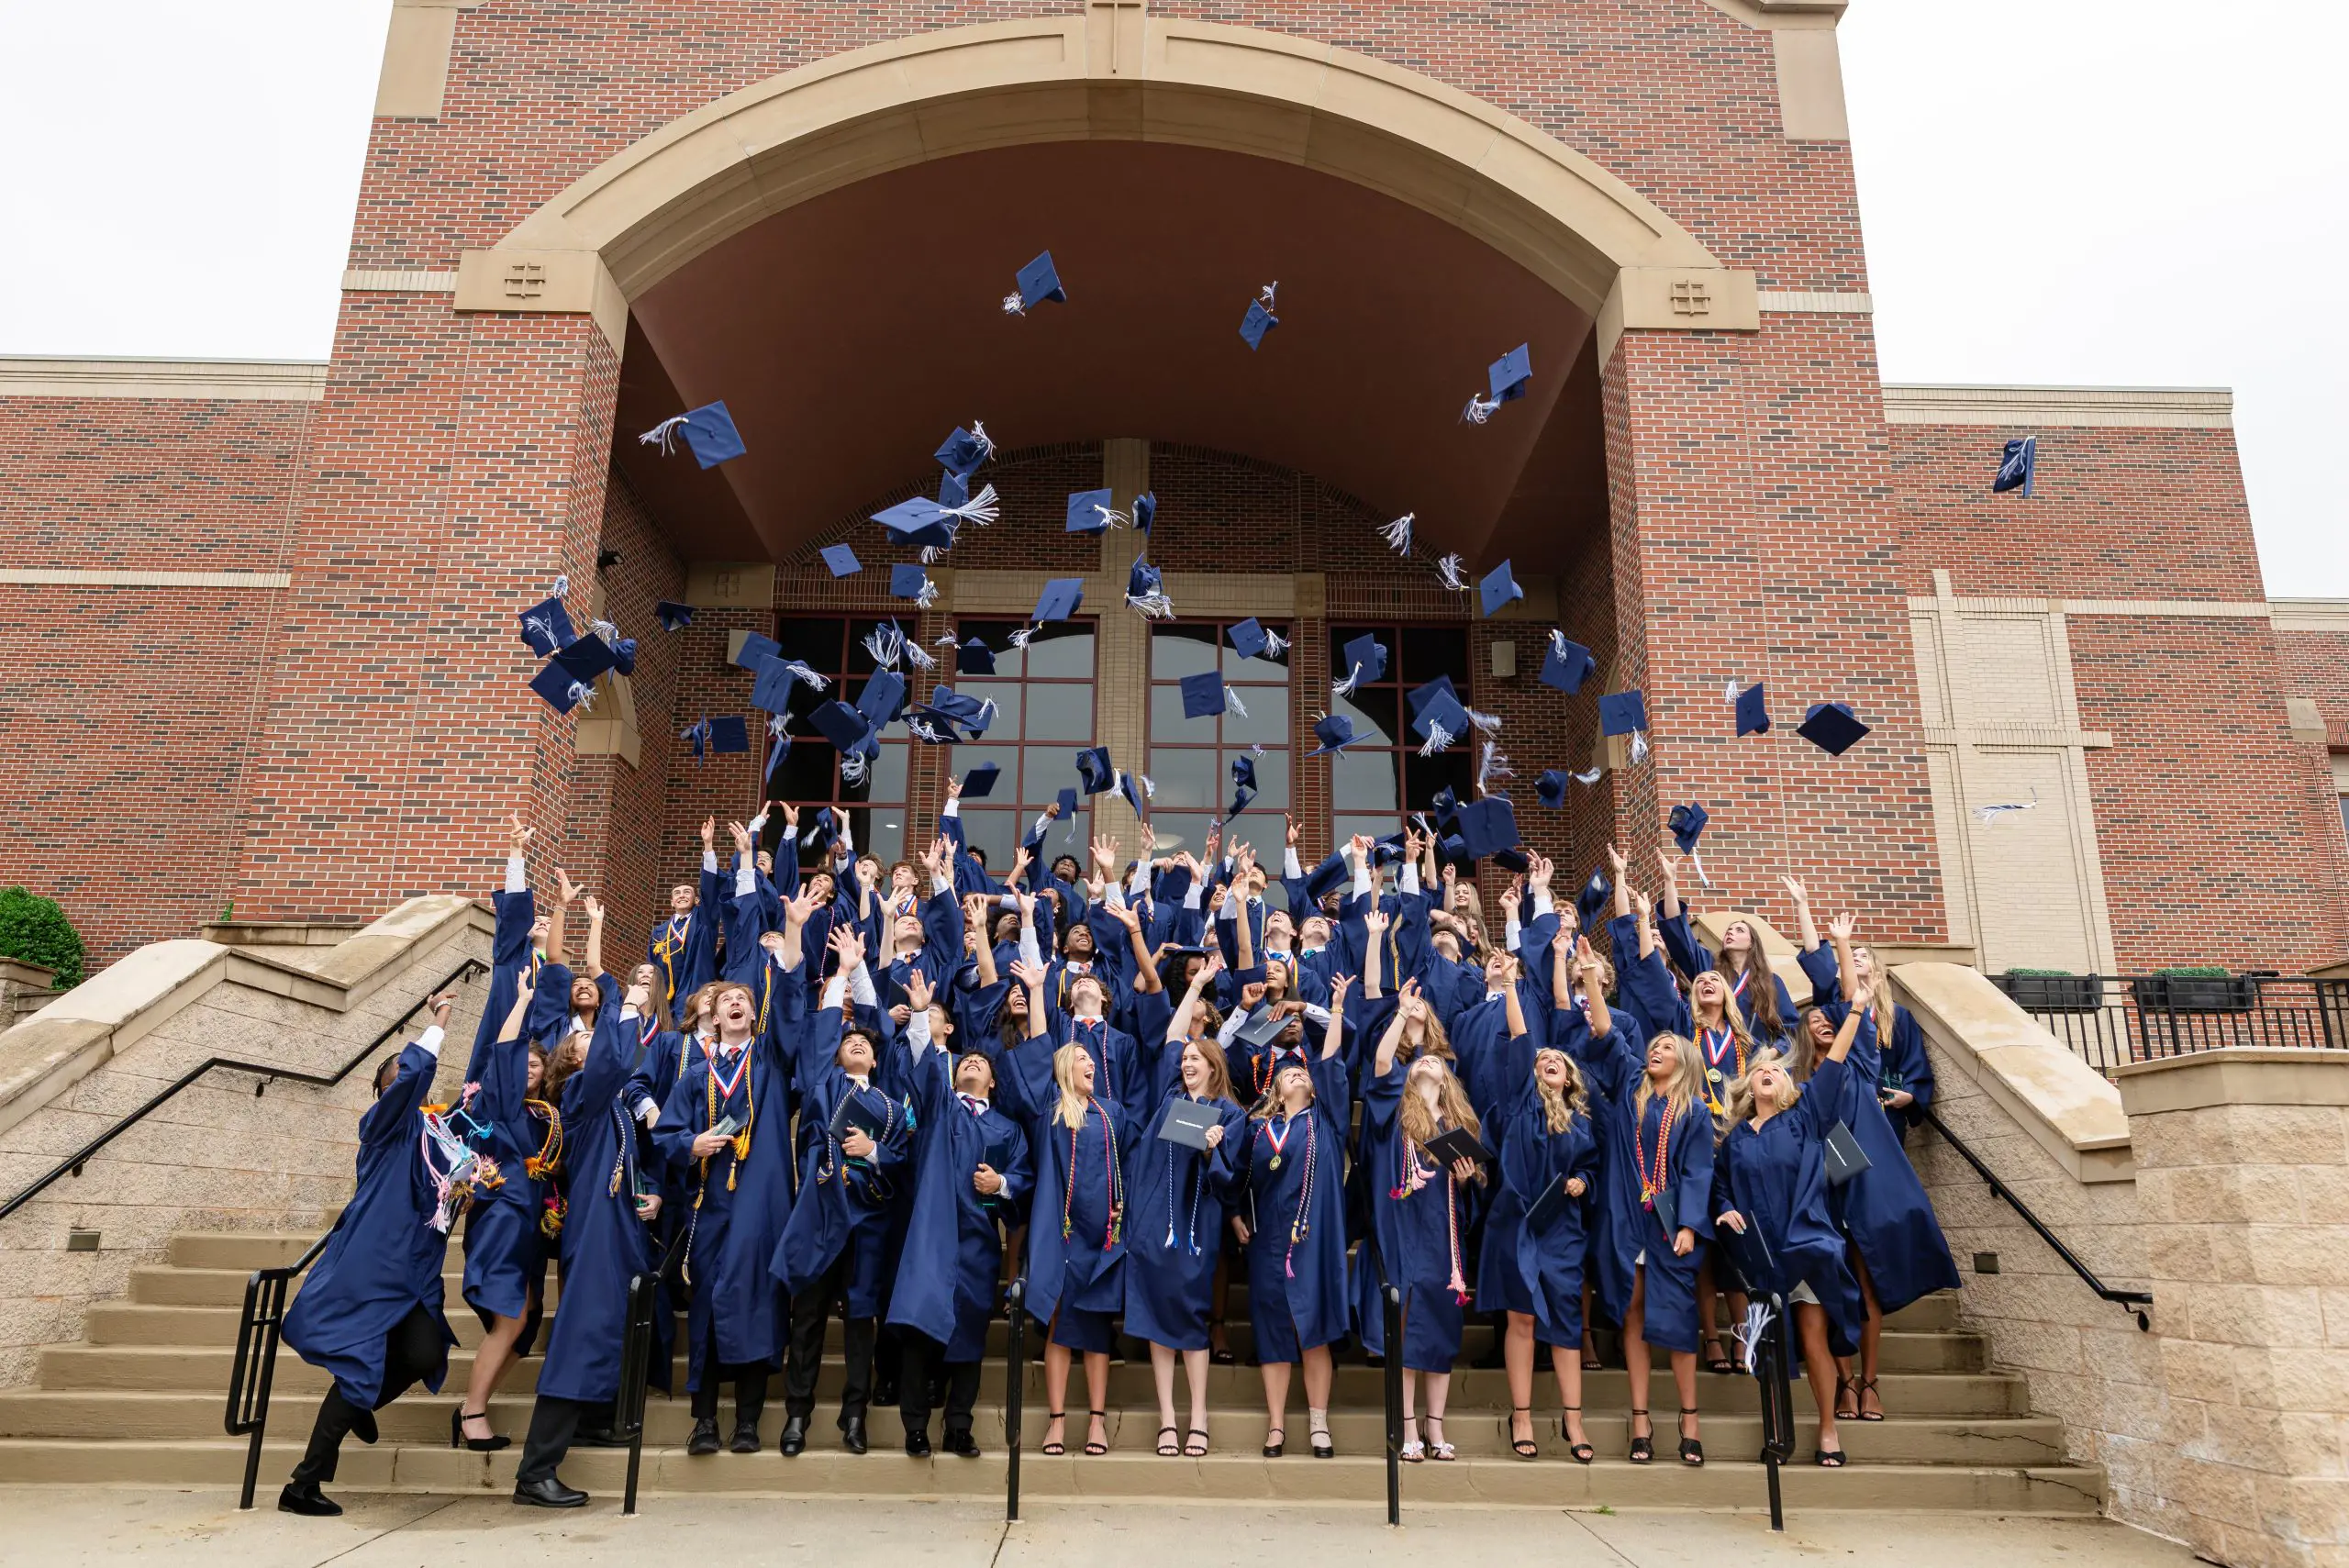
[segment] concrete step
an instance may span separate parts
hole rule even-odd
[[[86,1313],[84,1334],[88,1344],[113,1346],[233,1346],[241,1318],[241,1295],[236,1307],[161,1305],[142,1302],[97,1304]],[[1987,1346],[1980,1336],[1964,1331],[1913,1333],[1888,1330],[1882,1336],[1879,1364],[1886,1372],[1966,1372],[1987,1367]],[[483,1334],[477,1317],[460,1307],[449,1313],[451,1324],[463,1346],[477,1345]],[[1492,1330],[1475,1322],[1464,1332],[1463,1359],[1473,1359],[1489,1349]],[[1237,1319],[1228,1327],[1230,1346],[1243,1360],[1253,1353],[1252,1329]],[[988,1354],[1001,1355],[1008,1342],[1008,1326],[1000,1319],[990,1326]],[[836,1318],[830,1325],[829,1347],[840,1349],[841,1327]]]
[[[50,1347],[42,1351],[37,1387],[51,1391],[89,1390],[205,1394],[225,1398],[234,1346],[80,1345]],[[1880,1386],[1887,1408],[1905,1415],[2011,1416],[2027,1413],[2027,1391],[2021,1377],[1995,1373],[1885,1373]],[[1456,1408],[1506,1408],[1506,1379],[1501,1372],[1466,1369],[1453,1374],[1451,1401]],[[1341,1364],[1337,1370],[1333,1401],[1338,1407],[1383,1408],[1382,1371],[1359,1364]],[[1700,1374],[1699,1399],[1705,1407],[1728,1411],[1756,1408],[1757,1385],[1750,1377]],[[1208,1380],[1211,1404],[1242,1405],[1261,1393],[1258,1370],[1243,1366],[1212,1367]],[[1146,1361],[1112,1366],[1112,1395],[1127,1408],[1155,1404],[1152,1373]],[[328,1382],[325,1373],[284,1351],[277,1361],[274,1387],[283,1394],[321,1394]],[[1620,1368],[1586,1373],[1586,1401],[1594,1409],[1628,1406],[1627,1376]],[[510,1392],[534,1386],[540,1358],[532,1356],[507,1378]],[[451,1384],[462,1384],[471,1368],[471,1351],[460,1347],[450,1355]],[[984,1366],[981,1387],[990,1391],[1002,1387],[1003,1362],[996,1357]],[[838,1360],[829,1360],[821,1370],[819,1387],[835,1390],[844,1372]],[[1030,1364],[1026,1381],[1033,1397],[1041,1397],[1041,1366]],[[1668,1380],[1659,1377],[1655,1386],[1668,1389]],[[682,1354],[674,1371],[682,1378]]]
[[[1765,1496],[1763,1466],[1720,1459],[1694,1471],[1665,1459],[1643,1467],[1611,1459],[1586,1467],[1563,1460],[1475,1459],[1407,1466],[1402,1476],[1405,1506],[1472,1503],[1486,1506],[1759,1508]],[[1286,1498],[1384,1506],[1384,1458],[1373,1453],[1319,1462],[1295,1454],[1275,1461],[1230,1451],[1193,1461],[1122,1449],[1102,1457],[1022,1458],[1022,1496],[1043,1500],[1114,1496],[1236,1503]],[[769,1448],[759,1454],[688,1458],[680,1448],[647,1449],[640,1485],[650,1495],[719,1491],[795,1496],[856,1495],[1000,1499],[1006,1476],[1000,1449],[974,1462],[947,1456],[919,1462],[880,1449],[862,1458],[822,1448],[787,1461]],[[1789,1510],[1891,1509],[2084,1515],[2099,1509],[2105,1478],[2098,1467],[1928,1466],[1860,1463],[1834,1472],[1798,1462],[1781,1473]],[[247,1445],[228,1439],[87,1441],[0,1439],[0,1484],[232,1486],[240,1479]],[[518,1450],[482,1455],[440,1447],[346,1444],[336,1491],[503,1492],[510,1487]],[[625,1451],[578,1450],[564,1462],[563,1478],[596,1494],[617,1494],[625,1477]],[[276,1485],[300,1453],[298,1442],[271,1440],[261,1457],[265,1485]]]
[[[190,1440],[212,1438],[221,1433],[222,1400],[211,1395],[30,1391],[0,1395],[0,1438]],[[2064,1463],[2063,1428],[2054,1418],[1906,1417],[1880,1423],[1842,1423],[1842,1443],[1855,1462],[2043,1465]],[[457,1390],[451,1386],[440,1396],[413,1396],[397,1401],[378,1415],[385,1443],[443,1444]],[[1464,1455],[1501,1457],[1508,1453],[1503,1410],[1454,1405],[1446,1434]],[[1262,1448],[1269,1423],[1260,1401],[1210,1407],[1211,1444],[1219,1451],[1251,1454]],[[1701,1428],[1709,1453],[1724,1458],[1756,1453],[1761,1438],[1758,1414],[1710,1413]],[[1331,1434],[1341,1452],[1357,1454],[1382,1451],[1384,1411],[1347,1407],[1331,1412]],[[688,1404],[654,1394],[647,1403],[647,1446],[681,1448],[692,1428]],[[1600,1452],[1620,1457],[1629,1443],[1629,1418],[1622,1406],[1589,1407],[1585,1429]],[[316,1396],[282,1395],[272,1401],[270,1430],[281,1439],[306,1433],[317,1412]],[[1118,1417],[1120,1440],[1155,1448],[1154,1412],[1145,1406],[1125,1409]],[[500,1396],[490,1406],[494,1429],[518,1436],[527,1428],[531,1406],[526,1397]],[[1564,1457],[1554,1405],[1537,1405],[1536,1434],[1545,1453]],[[874,1409],[869,1418],[875,1446],[901,1444],[903,1431],[895,1409]],[[1295,1452],[1305,1453],[1308,1432],[1302,1409],[1293,1408],[1289,1419]],[[821,1407],[815,1423],[821,1446],[830,1446],[836,1404]],[[1029,1407],[1027,1439],[1031,1449],[1042,1441],[1041,1408]],[[1000,1441],[1001,1410],[993,1405],[981,1410],[983,1429]],[[763,1430],[772,1442],[782,1420],[779,1394],[767,1411]],[[1814,1420],[1799,1417],[1801,1455],[1812,1451]],[[730,1400],[720,1410],[730,1432]]]

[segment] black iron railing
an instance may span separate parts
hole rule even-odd
[[[207,1058],[111,1125],[54,1167],[0,1205],[0,1220],[7,1218],[51,1184],[70,1175],[78,1177],[86,1162],[114,1140],[215,1070],[256,1073],[255,1096],[261,1096],[272,1082],[281,1081],[319,1087],[334,1087],[405,1029],[423,1005],[421,999],[329,1075],[314,1074],[277,1065],[220,1056]],[[471,958],[448,973],[427,993],[428,997],[487,972],[487,964]]]
[[[1019,1521],[1024,1387],[1027,1372],[1026,1352],[1026,1283],[1023,1275],[1011,1283],[1007,1293],[1008,1326],[1006,1356],[1005,1427],[1007,1451],[1007,1522]]]
[[[1386,1353],[1383,1358],[1386,1436],[1386,1474],[1387,1524],[1399,1528],[1401,1453],[1407,1440],[1403,1412],[1403,1352],[1404,1332],[1400,1293],[1386,1277],[1381,1264],[1381,1291]]]
[[[252,1507],[265,1434],[277,1350],[292,1283],[317,1259],[333,1233],[331,1229],[313,1241],[294,1263],[255,1271],[249,1278],[234,1359],[224,1424],[227,1436],[250,1438],[239,1507],[249,1511]]]
[[[1779,1467],[1790,1460],[1795,1449],[1796,1429],[1789,1362],[1792,1327],[1788,1320],[1790,1308],[1781,1296],[1772,1292],[1765,1300],[1771,1317],[1754,1349],[1753,1369],[1759,1383],[1765,1463],[1772,1530],[1782,1531],[1784,1528]]]
[[[2010,974],[1990,976],[1997,985],[2099,1072],[2109,1074],[2119,1065],[2231,1047],[2349,1049],[2349,980],[2272,974],[2210,975],[2166,973],[2127,976]]]
[[[1954,1133],[1933,1109],[1927,1106],[1921,1113],[1939,1136],[1983,1178],[1996,1198],[2005,1201],[2095,1295],[2131,1312],[2142,1332],[2151,1330],[2147,1310],[2154,1299],[2149,1292],[2116,1289],[2108,1285],[2053,1232],[2047,1225]]]

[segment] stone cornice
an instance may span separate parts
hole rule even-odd
[[[122,357],[0,357],[0,396],[66,398],[147,398],[285,401],[317,401],[322,397],[328,373],[326,362],[230,360],[173,360]]]
[[[1889,424],[1969,425],[2018,428],[2038,426],[2229,428],[2232,422],[2232,394],[2228,388],[2156,388],[1924,384],[1887,384],[1882,388],[1887,419]]]

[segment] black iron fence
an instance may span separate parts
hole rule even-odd
[[[2273,974],[2210,975],[2169,973],[2127,976],[2008,974],[1992,975],[1993,983],[2101,1073],[2128,1063],[2232,1047],[2349,1049],[2349,980]]]

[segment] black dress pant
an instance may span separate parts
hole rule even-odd
[[[789,1353],[785,1375],[786,1415],[805,1420],[813,1414],[828,1317],[833,1303],[844,1299],[843,1284],[854,1247],[846,1247],[818,1281],[792,1296]],[[841,1419],[865,1417],[870,1398],[877,1320],[843,1318],[846,1373],[841,1400]]]
[[[944,1346],[914,1329],[900,1329],[902,1355],[899,1409],[906,1432],[927,1431],[930,1410],[931,1381],[942,1373],[945,1384],[944,1432],[949,1435],[971,1433],[982,1368],[980,1361],[946,1362]]]
[[[715,1362],[707,1369],[701,1386],[691,1395],[691,1412],[696,1419],[717,1418],[720,1384],[730,1381],[734,1384],[738,1424],[757,1425],[763,1414],[772,1366],[765,1361],[742,1364]]]
[[[419,1303],[385,1335],[380,1391],[373,1409],[381,1409],[425,1378],[443,1362],[445,1346],[440,1318]],[[343,1396],[339,1386],[330,1388],[320,1406],[304,1456],[295,1468],[291,1479],[297,1485],[319,1485],[335,1479],[340,1445],[361,1412]]]
[[[609,1402],[584,1402],[540,1394],[535,1402],[517,1475],[517,1485],[528,1485],[552,1477],[581,1427],[583,1417]]]

